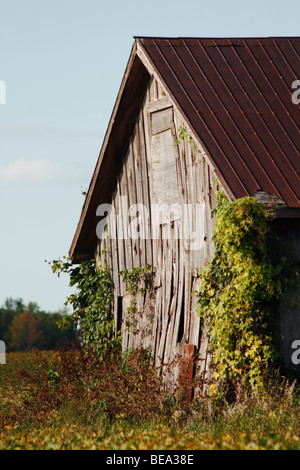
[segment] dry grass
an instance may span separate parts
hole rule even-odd
[[[258,397],[240,393],[238,400],[232,403],[203,400],[184,405],[173,397],[168,396],[144,352],[138,351],[130,355],[124,360],[117,352],[101,363],[91,351],[76,349],[43,353],[7,354],[7,364],[0,367],[1,408],[0,413],[0,449],[186,449],[300,449],[300,410],[299,389],[296,384],[285,381],[270,384],[268,392]]]

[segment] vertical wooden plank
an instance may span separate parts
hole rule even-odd
[[[179,240],[174,240],[174,230],[171,230],[171,235],[170,246],[171,252],[170,254],[172,262],[172,273],[171,286],[170,290],[166,292],[166,298],[168,307],[169,315],[168,329],[167,329],[165,349],[164,356],[164,363],[170,363],[173,358],[173,345],[177,343],[178,331],[176,335],[176,324],[178,323],[177,312],[178,283],[179,272],[178,253],[178,249],[176,249],[176,245]]]
[[[130,347],[129,344],[130,339],[128,327],[127,323],[129,322],[129,318],[128,309],[130,305],[131,300],[131,296],[127,294],[125,294],[122,299],[122,351],[126,350]]]
[[[184,299],[184,331],[183,336],[185,340],[190,342],[189,336],[191,311],[191,304],[190,306],[191,300],[191,284],[192,274],[190,268],[189,268],[185,270],[184,285],[185,298]]]
[[[133,159],[135,176],[136,192],[136,202],[139,206],[141,210],[137,212],[137,217],[139,217],[139,236],[137,244],[140,264],[142,265],[146,264],[146,239],[148,227],[147,217],[147,213],[144,209],[145,204],[143,192],[143,177],[141,155],[141,147],[139,131],[139,117],[136,124],[135,133],[132,149],[133,149]]]
[[[116,189],[113,196],[112,203],[113,209],[109,217],[109,226],[110,240],[112,265],[112,272],[111,270],[113,285],[113,312],[115,328],[115,334],[117,333],[118,321],[118,298],[120,294],[119,273],[120,269],[119,268],[118,249],[117,234],[117,222],[115,202],[117,191]]]
[[[102,238],[102,244],[101,249],[102,247],[103,264],[108,264],[111,270],[112,266],[111,253],[111,250],[108,235],[108,228],[106,225]]]
[[[152,185],[149,183],[152,181],[153,171],[151,157],[151,135],[150,122],[147,109],[147,105],[151,100],[149,91],[147,99],[144,103],[141,115],[140,126],[140,135],[144,137],[139,140],[143,145],[142,149],[144,154],[143,163],[143,170],[144,178],[143,182],[144,200],[149,200],[149,240],[147,244],[147,261],[154,266],[156,271],[155,276],[155,288],[156,294],[155,311],[156,339],[153,354],[155,364],[160,373],[162,371],[161,367],[163,362],[163,357],[165,340],[168,320],[168,313],[165,308],[165,286],[166,264],[166,257],[165,250],[166,242],[162,242],[161,232],[158,239],[153,239],[152,226],[152,218],[151,205],[153,202]]]
[[[195,385],[194,393],[196,397],[203,395],[209,390],[209,381],[211,377],[210,365],[211,361],[211,356],[209,350],[210,339],[205,325],[201,333],[200,347],[198,351],[196,362]]]
[[[157,82],[157,98],[160,99],[164,96],[165,96],[165,94],[160,83]]]
[[[196,174],[196,170],[195,159],[196,161],[194,144],[186,142],[187,150],[188,162],[187,166],[188,176],[188,185],[190,193],[189,197],[191,205],[192,212],[190,222],[191,235],[194,234],[197,239],[199,235],[197,231],[198,227],[197,226],[196,208],[197,200],[197,194],[195,184],[195,177],[199,175]],[[199,264],[199,249],[193,249],[193,253],[190,253],[190,272]],[[190,247],[191,248],[195,245],[195,241],[191,240]]]
[[[197,312],[198,303],[198,298],[197,293],[200,288],[200,278],[193,278],[192,286],[191,305],[191,316],[189,336],[189,343],[194,344],[198,350],[200,342],[200,332],[201,326],[200,317]]]
[[[126,164],[127,181],[128,187],[129,208],[137,203],[136,192],[136,185],[134,163],[134,159],[132,139],[130,143],[129,150],[128,158]],[[127,242],[131,250],[132,254],[132,258],[133,266],[140,266],[140,261],[138,245],[139,240],[135,240],[133,236],[132,225],[133,224],[129,224],[129,229],[128,238]],[[130,218],[130,223],[133,218]]]
[[[166,342],[170,317],[169,314],[169,308],[171,293],[171,287],[173,280],[172,254],[170,249],[169,240],[162,237],[162,263],[161,276],[162,290],[161,294],[162,296],[161,302],[162,308],[162,331],[160,339],[158,350],[158,355],[162,363],[164,363],[166,358],[165,354]],[[161,228],[163,232],[163,227],[161,227]]]
[[[149,179],[148,168],[150,157],[147,153],[147,149],[145,133],[144,117],[144,113],[141,111],[138,123],[138,127],[137,131],[139,138],[139,145],[141,156],[141,164],[142,186],[142,198],[143,202],[148,209],[147,218],[147,237],[145,245],[146,252],[146,256],[145,263],[153,265],[153,247],[151,233],[151,202],[149,188]]]
[[[149,90],[149,100],[150,102],[156,100],[157,100],[157,83],[155,78],[153,77],[151,80]]]
[[[164,291],[163,279],[164,261],[162,245],[162,241],[160,237],[158,240],[153,240],[153,251],[155,263],[155,275],[154,286],[156,294],[155,311],[155,319],[156,337],[155,348],[153,353],[156,360],[156,366],[161,365],[160,346],[165,324],[164,311],[163,305]]]
[[[122,225],[122,229],[124,238],[125,264],[125,269],[131,269],[133,266],[132,252],[131,245],[131,241],[128,232],[128,228],[129,220],[128,216],[129,206],[129,197],[127,177],[127,173],[126,169],[129,156],[129,151],[125,160],[124,159],[124,164],[119,186],[120,198],[120,205],[119,203],[120,211],[120,221]]]
[[[161,365],[158,354],[158,350],[160,342],[162,326],[162,320],[161,315],[162,311],[161,306],[161,299],[162,287],[160,286],[155,288],[154,298],[152,302],[154,303],[153,308],[154,312],[153,325],[152,341],[151,348],[151,355],[156,365],[157,366]]]
[[[112,267],[112,271],[115,290],[116,288],[119,293],[119,281],[118,277],[119,267],[118,257],[117,240],[117,234],[115,204],[116,191],[115,191],[112,198],[112,208],[113,208],[108,217],[108,231],[109,243],[111,251]]]
[[[116,196],[114,200],[114,204],[117,216],[116,225],[117,236],[118,256],[118,273],[125,269],[126,265],[125,256],[125,252],[124,239],[120,236],[123,229],[122,216],[122,209],[120,206],[120,197],[121,193],[120,188],[120,181],[118,181],[117,186],[117,191]],[[121,277],[119,275],[119,282],[120,296],[124,297],[126,290],[124,283]]]

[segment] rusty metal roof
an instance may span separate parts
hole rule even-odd
[[[292,103],[292,83],[296,80],[300,80],[300,37],[275,38],[231,38],[219,39],[197,38],[136,38],[193,131],[198,137],[230,193],[237,198],[263,191],[275,195],[284,201],[288,207],[300,207],[300,105]]]

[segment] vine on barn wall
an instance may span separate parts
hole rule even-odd
[[[76,291],[67,298],[65,304],[71,304],[73,308],[73,314],[64,318],[63,323],[59,324],[63,328],[72,324],[79,326],[84,345],[92,346],[96,350],[100,357],[104,357],[109,350],[120,345],[121,341],[120,336],[120,332],[115,333],[115,325],[112,312],[113,284],[111,274],[108,265],[102,266],[97,264],[95,259],[84,261],[79,266],[74,266],[65,256],[62,260],[56,260],[52,262],[52,271],[60,276],[61,272],[70,275],[70,287],[76,286]]]
[[[70,277],[69,287],[76,287],[76,291],[67,298],[65,304],[71,304],[73,308],[73,313],[69,316],[64,317],[59,326],[62,328],[68,327],[71,325],[80,326],[80,331],[84,344],[92,347],[98,352],[100,357],[104,357],[109,349],[117,347],[121,344],[121,331],[115,332],[115,323],[113,317],[112,305],[113,297],[113,284],[110,269],[108,265],[102,266],[94,259],[81,262],[78,266],[74,266],[70,260],[65,257],[63,259],[55,260],[51,263],[53,272],[60,276],[61,273],[67,273]],[[153,275],[153,267],[149,265],[134,268],[120,271],[119,275],[121,275],[126,285],[127,292],[131,295],[131,302],[128,308],[129,318],[127,326],[131,328],[136,334],[137,316],[138,314],[136,297],[139,292],[144,295],[150,287]]]
[[[198,303],[198,313],[208,329],[211,339],[211,348],[213,368],[213,377],[211,385],[211,393],[216,395],[227,387],[227,390],[234,389],[237,384],[248,385],[253,392],[263,388],[266,372],[270,370],[270,366],[279,367],[280,351],[279,324],[279,309],[288,285],[296,285],[296,275],[288,251],[270,231],[270,224],[274,215],[265,205],[258,203],[255,198],[246,197],[230,202],[221,190],[217,195],[216,207],[212,213],[216,218],[214,238],[215,252],[213,259],[201,271],[201,284]],[[184,141],[191,145],[195,151],[200,151],[185,127],[179,127],[176,145]]]
[[[256,198],[246,197],[231,202],[220,191],[217,195],[217,203],[212,215],[216,216],[214,237],[215,253],[213,259],[202,269],[198,305],[198,312],[203,322],[207,325],[211,340],[213,375],[211,392],[218,395],[226,385],[228,390],[234,390],[237,384],[245,385],[253,391],[263,389],[265,376],[271,364],[275,369],[278,365],[279,353],[279,337],[274,332],[278,332],[279,308],[286,286],[295,283],[295,277],[290,260],[279,248],[278,240],[270,234],[270,223],[272,216],[266,206],[257,202]]]
[[[149,264],[138,267],[133,267],[131,270],[127,269],[123,270],[119,273],[122,277],[123,281],[126,285],[126,289],[127,293],[131,295],[131,301],[127,311],[129,315],[126,326],[130,328],[135,335],[138,332],[136,327],[137,327],[138,318],[137,303],[136,297],[139,291],[145,297],[147,290],[152,286],[153,272],[153,266]]]

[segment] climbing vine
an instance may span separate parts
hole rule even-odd
[[[100,357],[104,357],[109,349],[120,344],[120,335],[115,333],[115,328],[112,311],[113,285],[109,267],[98,265],[95,259],[84,261],[79,266],[74,266],[69,259],[64,258],[51,262],[53,272],[60,276],[61,272],[70,275],[70,287],[76,287],[76,291],[67,298],[65,304],[71,304],[73,308],[72,315],[65,317],[63,323],[59,326],[64,327],[73,324],[80,327],[80,333],[82,337],[84,345],[88,345],[93,347],[98,352]]]
[[[148,264],[138,267],[134,267],[131,269],[127,269],[123,270],[119,273],[122,277],[123,281],[126,285],[126,289],[127,293],[131,295],[131,301],[127,311],[129,315],[129,318],[126,326],[131,328],[133,333],[137,333],[136,324],[137,326],[138,319],[137,302],[136,297],[139,291],[142,295],[146,295],[147,290],[151,287],[153,276],[153,269],[152,265]]]
[[[275,333],[278,329],[279,306],[287,284],[294,282],[294,276],[289,259],[276,244],[276,239],[270,234],[270,222],[272,217],[269,210],[263,204],[259,204],[255,198],[246,197],[230,202],[221,191],[217,196],[217,203],[212,215],[216,217],[214,238],[215,253],[212,260],[204,268],[201,273],[201,287],[199,292],[198,311],[202,321],[206,324],[211,341],[213,376],[211,392],[217,394],[226,386],[228,390],[234,390],[237,384],[247,385],[253,392],[263,388],[265,375],[270,365],[277,368],[278,360],[278,337]]]
[[[94,259],[81,262],[78,266],[74,266],[70,260],[64,257],[50,263],[53,273],[56,273],[60,278],[61,273],[68,274],[70,278],[69,287],[76,287],[76,291],[67,298],[65,304],[71,304],[73,308],[73,312],[70,316],[66,316],[60,324],[61,328],[69,327],[71,324],[80,327],[80,335],[82,336],[83,344],[90,346],[98,352],[100,357],[104,357],[109,349],[117,348],[121,343],[121,331],[115,332],[115,325],[112,311],[113,291],[113,284],[109,265],[101,266]],[[139,291],[144,296],[151,285],[153,274],[153,269],[150,264],[124,270],[119,273],[122,277],[126,285],[127,292],[131,295],[131,302],[128,308],[129,318],[126,326],[131,327],[133,332],[137,332],[136,327],[138,319],[137,303],[136,298]]]

